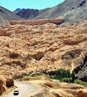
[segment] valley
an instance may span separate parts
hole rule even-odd
[[[1,6],[0,7],[0,97],[14,97],[15,95],[18,97],[87,97],[87,0],[66,0],[60,4],[56,5],[56,6],[44,9],[17,8],[15,11],[11,11]]]

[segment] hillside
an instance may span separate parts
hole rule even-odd
[[[0,25],[4,25],[9,23],[7,22],[11,20],[16,20],[21,19],[21,18],[10,11],[0,6]]]
[[[87,7],[87,0],[65,0],[64,2],[59,5],[57,5],[57,6],[47,10],[35,18],[50,18],[54,17],[63,16],[65,19],[67,23],[67,21],[70,22],[79,21],[85,19],[87,16],[87,9],[86,11]]]
[[[28,73],[37,71],[44,72],[44,71],[47,72],[55,70],[62,67],[63,68],[67,69],[72,70],[77,67],[80,66],[84,59],[87,53],[87,29],[86,24],[87,26],[87,21],[85,21],[78,24],[71,25],[67,26],[59,26],[51,23],[40,25],[27,25],[23,23],[22,24],[20,23],[16,25],[10,25],[5,27],[1,27],[0,30],[0,53],[0,74],[11,75],[11,76],[17,73],[17,74]],[[72,65],[73,63],[73,67],[72,69]]]

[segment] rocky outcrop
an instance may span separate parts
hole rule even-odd
[[[87,92],[85,91],[79,91],[78,93],[78,97],[87,97]]]
[[[3,81],[1,79],[0,82],[0,96],[5,90],[5,89],[3,85]]]
[[[83,60],[82,64],[76,68],[75,69],[76,74],[77,72],[77,77],[83,81],[87,81],[87,54],[85,54]]]
[[[31,55],[34,59],[39,60],[44,57],[44,52],[36,52],[36,53]]]
[[[7,88],[14,86],[14,82],[13,79],[7,79],[6,82],[6,87],[9,87]]]
[[[80,56],[81,52],[81,50],[79,49],[74,49],[76,50],[72,50],[65,53],[66,54],[61,57],[63,60],[65,59],[68,60],[73,59]]]
[[[8,76],[2,75],[0,75],[0,95],[4,93],[5,92],[9,91],[9,90],[13,85],[14,87],[14,81],[13,80],[9,78],[7,79]]]

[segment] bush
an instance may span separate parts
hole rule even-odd
[[[62,81],[65,82],[70,83],[71,82],[71,78],[63,78]]]
[[[70,73],[71,72],[63,69],[58,69],[58,70],[51,72],[50,75],[52,78],[62,80],[62,78],[67,78],[71,77]]]
[[[77,79],[76,81],[75,79],[75,83],[80,84],[82,83],[82,81]]]
[[[49,74],[51,77],[51,78],[60,80],[61,81],[65,82],[74,83],[74,82],[76,79],[74,70],[71,74],[69,70],[59,69],[58,70],[50,72]]]
[[[83,82],[83,81],[77,79],[77,80],[74,81],[74,83],[82,85],[87,86],[87,82]]]
[[[75,79],[75,74],[76,73],[72,72],[71,77],[72,78],[71,82],[74,83]]]
[[[34,77],[39,76],[43,75],[43,74],[39,72],[35,72],[35,73],[30,74],[27,76]]]

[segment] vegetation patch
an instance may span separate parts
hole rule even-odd
[[[72,83],[74,83],[82,85],[87,86],[87,82],[84,82],[80,80],[76,77],[76,75],[74,71],[71,73],[70,72],[70,71],[62,69],[59,69],[55,71],[49,73],[49,76],[53,79],[59,80],[63,82]]]

